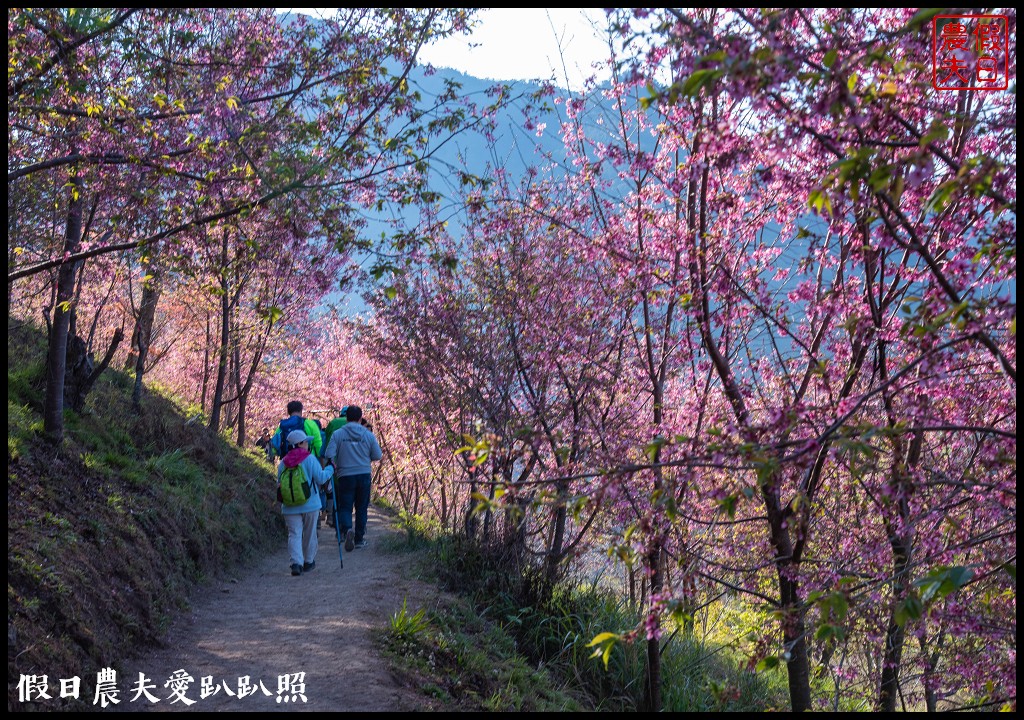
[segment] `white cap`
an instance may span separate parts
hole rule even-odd
[[[313,439],[301,430],[292,430],[287,437],[287,442],[291,445],[296,445],[302,442],[311,442]]]

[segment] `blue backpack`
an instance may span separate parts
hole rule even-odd
[[[290,416],[280,421],[279,430],[272,439],[271,443],[276,455],[283,458],[294,446],[287,442],[287,437],[289,433],[297,429],[305,432],[305,419],[300,416]]]

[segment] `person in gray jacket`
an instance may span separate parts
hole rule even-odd
[[[359,406],[349,405],[345,412],[347,423],[333,432],[323,456],[334,466],[335,479],[334,483],[335,497],[341,530],[345,538],[345,551],[366,547],[365,539],[371,483],[371,463],[381,459],[382,451],[374,433],[361,423],[362,411]]]

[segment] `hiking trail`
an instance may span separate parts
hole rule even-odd
[[[384,628],[406,599],[409,611],[434,607],[441,593],[435,586],[413,578],[406,568],[413,556],[381,549],[386,536],[398,534],[385,514],[370,505],[365,548],[344,553],[344,568],[340,567],[335,530],[324,523],[318,534],[319,547],[315,569],[295,578],[290,572],[285,530],[275,551],[247,566],[242,566],[197,590],[187,611],[173,620],[162,646],[124,662],[125,672],[118,677],[120,703],[105,710],[138,712],[189,711],[413,711],[432,710],[431,701],[391,673],[373,642],[371,632]],[[304,701],[286,690],[279,694],[279,677],[304,672]],[[194,703],[187,705],[167,682],[183,669],[192,678],[183,695]],[[137,691],[140,672],[146,675],[149,693],[160,701],[155,703]],[[202,678],[210,675],[215,692],[202,698]],[[240,680],[248,676],[254,694],[239,693]]]

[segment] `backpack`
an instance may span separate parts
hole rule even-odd
[[[282,458],[295,446],[287,443],[287,437],[290,432],[294,430],[301,430],[305,433],[305,419],[300,416],[290,416],[280,421],[279,428],[279,432],[272,438],[272,443],[275,454]]]
[[[287,506],[297,506],[304,505],[312,495],[311,483],[307,480],[301,465],[286,467],[281,474],[279,482],[278,495],[280,501]]]

